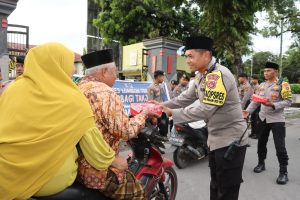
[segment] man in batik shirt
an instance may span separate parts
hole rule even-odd
[[[82,60],[86,67],[86,76],[82,79],[78,85],[80,89],[88,99],[95,115],[96,124],[102,133],[105,140],[113,149],[118,154],[121,140],[125,140],[126,141],[137,136],[141,129],[145,126],[145,121],[148,116],[155,116],[149,110],[145,110],[131,119],[123,110],[123,104],[120,97],[115,92],[112,87],[116,79],[117,70],[114,62],[113,61],[113,53],[111,49],[106,49],[82,56]],[[87,188],[98,189],[107,196],[114,199],[145,199],[143,187],[135,178],[133,174],[127,170],[121,170],[111,167],[107,170],[96,169],[89,165],[87,160],[82,155],[79,159],[79,179]]]

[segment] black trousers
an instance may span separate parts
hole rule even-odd
[[[286,132],[285,123],[283,122],[270,123],[266,123],[266,120],[262,121],[259,119],[260,123],[259,121],[260,136],[258,139],[258,151],[257,149],[258,157],[260,162],[266,159],[267,153],[267,144],[270,132],[270,130],[272,130],[274,142],[276,150],[276,153],[280,166],[287,166],[288,164],[288,157],[285,145],[285,140]]]
[[[250,119],[251,121],[251,135],[257,135],[255,136],[259,137],[259,132],[260,134],[258,126],[259,122],[259,117],[260,105],[251,115]]]
[[[242,176],[242,172],[243,168],[245,155],[246,151],[246,146],[242,146],[237,153],[235,158],[229,162],[223,158],[226,151],[229,147],[226,147],[209,152],[209,165],[211,174],[210,193],[210,200],[238,200],[240,185],[241,182],[243,182]]]

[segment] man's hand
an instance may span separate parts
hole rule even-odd
[[[243,115],[243,118],[247,120],[249,116],[250,113],[248,111],[244,110],[242,111]]]
[[[172,115],[172,109],[169,108],[163,105],[163,104],[153,100],[149,101],[149,103],[153,103],[154,104],[159,105],[163,108],[163,112],[165,112],[170,118]]]
[[[269,101],[271,100],[267,99],[267,102],[263,103],[262,104],[266,106],[273,107],[275,105],[271,102]]]
[[[172,115],[172,109],[169,108],[165,106],[163,106],[163,110],[170,118]]]
[[[124,171],[128,169],[128,166],[127,159],[123,157],[118,156],[117,155],[111,165],[116,168],[120,170],[123,170]]]
[[[142,112],[146,114],[148,118],[159,118],[159,115],[154,112],[151,111],[150,108],[146,108],[148,107],[144,108]]]

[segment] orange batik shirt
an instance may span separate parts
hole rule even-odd
[[[87,76],[78,84],[79,88],[88,99],[95,116],[96,124],[106,141],[118,155],[119,151],[121,140],[126,141],[130,138],[137,136],[140,130],[145,125],[146,115],[142,113],[131,118],[129,118],[128,114],[124,112],[123,104],[119,95],[110,87],[105,84],[95,80],[93,77]],[[83,156],[80,156],[78,161],[79,167],[79,179],[84,183],[86,187],[96,189],[104,189],[108,170],[98,169],[93,168],[85,159]],[[125,172],[112,167],[109,169],[116,174],[120,183],[124,183]]]

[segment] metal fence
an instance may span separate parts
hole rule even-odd
[[[27,26],[11,24],[8,24],[7,35],[7,47],[9,54],[10,61],[9,66],[9,78],[13,78],[16,76],[15,69],[16,61],[16,57],[21,55],[25,56],[29,48],[29,27]]]

